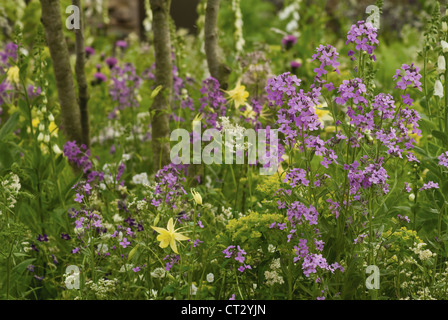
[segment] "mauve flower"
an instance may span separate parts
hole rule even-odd
[[[127,45],[126,41],[122,40],[119,40],[114,44],[118,47],[123,49],[127,48],[128,45]]]
[[[95,50],[91,47],[87,46],[89,47],[85,47],[85,49],[86,57],[89,58],[90,56],[95,54]]]
[[[286,49],[289,49],[297,43],[297,37],[296,37],[293,35],[288,35],[284,37],[281,42],[282,42],[283,46],[285,46]]]
[[[99,82],[97,83],[105,82],[107,81],[107,77],[102,73],[100,72],[98,72],[94,74],[94,78]]]
[[[118,61],[117,60],[115,57],[108,57],[105,61],[105,62],[111,70],[115,65],[116,65]]]

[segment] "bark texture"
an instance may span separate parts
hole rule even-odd
[[[60,9],[59,0],[40,0],[42,9],[42,15],[41,20],[45,30],[46,37],[52,60],[55,74],[58,95],[61,107],[62,129],[68,140],[72,141],[74,140],[78,143],[83,140],[80,111],[76,95],[72,72],[70,65],[68,49],[63,34]]]
[[[151,109],[152,119],[151,117],[152,131],[152,142],[154,161],[154,170],[158,170],[164,166],[170,163],[170,144],[169,139],[170,135],[169,118],[169,112],[171,101],[173,81],[172,76],[171,44],[170,37],[169,16],[170,0],[150,0],[151,9],[153,13],[153,26],[152,26],[154,38],[155,59],[156,69],[156,86],[162,85],[162,89],[155,98]]]
[[[76,62],[75,69],[76,77],[78,85],[78,99],[80,111],[82,132],[82,142],[90,149],[90,126],[89,122],[88,101],[89,100],[88,87],[85,74],[85,63],[86,57],[84,43],[84,36],[83,32],[84,28],[84,20],[82,14],[81,0],[72,0],[72,4],[80,8],[80,29],[75,29],[76,43],[75,42],[76,52]]]
[[[218,80],[222,89],[227,89],[227,85],[229,75],[231,70],[228,66],[223,63],[219,54],[218,37],[218,29],[217,25],[220,0],[207,0],[204,29],[204,37],[205,49],[208,67],[210,72],[211,76]]]

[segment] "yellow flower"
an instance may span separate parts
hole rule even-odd
[[[35,118],[32,120],[32,124],[33,128],[37,128],[37,127],[40,122],[41,121],[37,118]]]
[[[179,229],[175,230],[174,227],[173,218],[170,218],[168,222],[167,229],[152,226],[150,227],[160,234],[157,236],[157,240],[160,241],[160,246],[161,248],[165,248],[169,246],[170,244],[172,250],[177,254],[178,254],[177,246],[176,241],[190,240],[189,239],[189,238],[181,234],[176,232]]]
[[[50,121],[49,130],[49,131],[52,135],[57,136],[58,128],[59,127],[55,124],[56,123],[52,121],[51,123]]]
[[[19,75],[20,69],[16,66],[12,66],[14,67],[9,68],[8,72],[7,77],[8,82],[18,84],[20,80]]]
[[[195,189],[191,189],[191,192],[193,196],[194,201],[199,205],[202,205],[202,199],[201,195],[197,192],[196,193]]]
[[[246,100],[250,94],[245,90],[245,86],[244,86],[240,84],[240,80],[238,80],[236,87],[232,90],[228,91],[224,91],[229,95],[230,100],[235,102],[235,107],[238,109],[241,105],[245,105],[246,104]]]
[[[323,125],[325,120],[329,120],[329,118],[325,116],[329,115],[329,111],[327,110],[326,110],[315,108],[315,113],[318,117],[321,123],[322,123]]]

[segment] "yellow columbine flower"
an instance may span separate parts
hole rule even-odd
[[[245,90],[245,86],[244,86],[240,84],[240,80],[238,80],[236,87],[232,90],[228,91],[224,91],[229,95],[230,100],[235,102],[235,107],[238,109],[241,105],[245,105],[246,104],[246,100],[250,94]]]
[[[19,84],[20,79],[19,76],[20,69],[16,66],[15,66],[8,68],[7,78],[8,82],[12,83]]]
[[[253,108],[249,105],[247,105],[246,109],[243,114],[244,117],[248,119],[255,119],[256,115],[256,114],[253,110]]]
[[[177,246],[176,241],[190,240],[189,239],[189,238],[181,234],[176,232],[179,229],[175,230],[174,227],[173,218],[170,218],[168,222],[167,229],[152,226],[150,227],[160,234],[157,236],[157,240],[160,241],[160,246],[161,248],[165,248],[169,245],[170,245],[172,250],[177,254],[178,254]]]
[[[194,201],[199,205],[202,205],[202,199],[201,195],[197,192],[196,193],[195,189],[191,189],[191,192],[193,196]]]

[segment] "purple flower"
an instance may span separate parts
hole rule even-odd
[[[86,47],[85,48],[86,57],[88,58],[93,55],[95,54],[95,52],[94,48],[88,46]]]
[[[127,242],[127,238],[125,236],[122,241],[118,243],[124,248],[125,248],[129,245],[131,244],[128,240]]]
[[[307,174],[305,170],[300,168],[294,168],[290,170],[290,171],[286,173],[285,177],[286,178],[282,181],[287,183],[289,181],[290,186],[294,188],[299,183],[305,186],[309,186],[309,180],[305,179]]]
[[[132,268],[133,271],[135,272],[139,272],[141,270],[140,267],[137,266],[136,268]]]
[[[235,300],[235,294],[232,294],[231,298],[228,299],[230,300]]]
[[[409,223],[410,223],[410,220],[408,216],[402,216],[399,214],[398,213],[397,218],[401,221],[405,221]]]
[[[27,92],[28,98],[32,99],[38,97],[41,93],[41,88],[39,87],[34,87],[34,86],[30,84],[27,88]]]
[[[393,77],[394,80],[399,80],[395,88],[400,88],[398,89],[404,90],[410,85],[412,85],[420,91],[422,91],[420,79],[423,76],[419,72],[419,68],[413,64],[409,65],[403,64],[401,68],[396,70],[396,74]],[[406,101],[409,102],[409,100],[407,97]]]
[[[105,82],[107,81],[107,77],[102,73],[100,72],[98,72],[94,74],[94,78],[96,79],[98,83]]]
[[[78,192],[76,195],[76,198],[74,200],[75,202],[82,203],[82,201],[84,197],[84,195],[80,195]]]
[[[28,265],[26,269],[28,270],[26,271],[33,272],[34,272],[35,268],[35,266],[31,264],[29,265]]]
[[[118,62],[117,59],[114,57],[110,57],[106,58],[105,62],[111,70]]]
[[[434,183],[433,181],[429,181],[429,182],[423,185],[419,190],[420,191],[431,189],[439,188],[439,187],[438,183]]]
[[[293,35],[286,35],[281,41],[282,45],[287,49],[289,49],[297,43],[297,37]]]
[[[441,166],[443,166],[447,168],[448,168],[448,151],[447,151],[443,153],[438,157],[439,163],[437,163]]]
[[[373,51],[379,43],[377,39],[377,29],[373,27],[370,23],[366,23],[362,20],[355,23],[357,24],[352,25],[350,29],[347,34],[347,40],[345,44],[353,43],[356,44],[355,49],[358,51],[365,51],[369,54],[371,59],[375,61],[376,59],[374,55],[373,56]],[[352,56],[352,60],[354,60],[354,53],[351,49],[347,55]]]
[[[61,238],[65,240],[69,240],[72,238],[68,235],[70,234],[62,233],[61,234]]]
[[[42,242],[48,242],[49,240],[46,234],[41,235],[39,234],[37,238],[37,241]]]
[[[122,40],[117,40],[119,41],[116,41],[115,45],[120,48],[123,49],[127,48],[128,45],[127,45],[126,41]]]
[[[74,255],[75,254],[78,253],[80,249],[77,247],[71,251]]]

